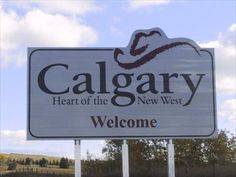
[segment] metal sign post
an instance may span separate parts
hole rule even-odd
[[[128,147],[127,140],[123,140],[122,149],[122,169],[123,177],[129,177],[129,158]]]
[[[174,150],[174,143],[173,145],[172,140],[171,138],[168,142],[167,146],[168,150],[168,177],[175,177],[175,165]]]
[[[77,139],[78,140],[74,140],[74,151],[75,167],[75,177],[81,177],[81,141]]]

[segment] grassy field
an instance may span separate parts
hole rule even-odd
[[[18,154],[12,153],[8,154],[4,153],[0,153],[0,156],[4,158],[5,159],[9,159],[22,160],[26,159],[28,157],[34,160],[34,161],[39,160],[43,158],[47,159],[48,161],[59,160],[61,159],[59,157],[47,156],[43,155],[39,155],[23,154]]]
[[[71,174],[72,175],[68,174],[45,174],[41,173],[43,174],[38,173],[26,172],[28,173],[24,172],[18,172],[14,173],[9,173],[1,175],[3,177],[71,177],[75,176]]]
[[[17,166],[16,170],[12,170],[15,172],[29,172],[31,171],[43,173],[50,173],[67,174],[72,174],[74,173],[74,169],[73,167],[67,168],[69,169],[64,169],[60,168],[57,166],[49,165],[46,167],[41,167],[34,165],[30,166],[22,165],[17,165]],[[7,166],[5,164],[4,166],[0,166],[0,172],[12,172],[7,170]]]
[[[74,166],[72,165],[67,169],[62,169],[55,165],[49,165],[46,167],[39,167],[39,165],[23,165],[17,164],[16,170],[8,171],[7,169],[7,165],[7,163],[0,164],[0,176],[3,177],[74,177]],[[212,166],[208,164],[200,166],[189,167],[187,174],[186,172],[186,168],[182,166],[176,166],[176,177],[236,177],[236,163],[229,164],[221,165],[216,165],[215,170]],[[112,162],[112,161],[91,160],[89,161],[82,161],[82,165],[83,177],[121,177],[122,175],[121,164],[116,161]],[[167,165],[162,165],[152,166],[144,165],[132,166],[130,163],[130,177],[167,177]],[[20,159],[24,159],[28,157],[37,160],[44,158],[48,160],[58,160],[61,158],[36,155],[14,154],[4,154],[4,159],[14,159],[18,160]]]
[[[5,163],[0,163],[0,176],[6,175],[9,174],[13,175],[13,176],[18,174],[16,173],[21,173],[21,175],[30,173],[33,174],[32,172],[36,173],[37,174],[54,174],[63,175],[67,174],[70,175],[74,174],[74,167],[72,166],[69,167],[71,168],[65,169],[59,168],[58,166],[54,165],[49,165],[46,167],[39,167],[39,165],[25,165],[17,164],[16,170],[12,170],[12,171],[7,170],[8,167],[6,163],[7,160],[15,159],[17,161],[21,160],[25,160],[26,158],[30,158],[34,160],[34,161],[39,160],[43,158],[47,159],[49,162],[56,161],[60,161],[60,158],[58,157],[48,156],[40,155],[20,154],[10,153],[12,154],[0,153],[0,160],[5,161]],[[22,176],[23,177],[26,175]]]
[[[60,169],[57,167],[38,168],[36,167],[29,168],[24,167],[24,172],[22,167],[18,167],[17,170],[11,171],[4,171],[0,176],[3,177],[73,177],[74,175],[74,170],[73,168],[67,169]],[[222,166],[218,165],[216,169],[216,176],[214,176],[211,166],[196,167],[192,167],[189,169],[189,173],[190,174],[186,175],[184,167],[176,167],[176,177],[235,177],[236,175],[236,164],[230,164],[232,165]],[[159,167],[148,169],[151,171],[147,171],[147,169],[143,169],[141,166],[139,169],[135,168],[137,169],[130,170],[130,177],[167,177],[167,168],[165,167],[161,168]],[[121,177],[122,175],[121,171],[118,173],[109,173],[109,175],[104,172],[103,173],[105,174],[100,175],[96,174],[96,170],[93,170],[93,166],[91,175],[88,176],[82,175],[84,177]],[[143,172],[146,171],[145,173]]]

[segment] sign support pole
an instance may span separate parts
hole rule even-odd
[[[174,144],[172,143],[172,139],[169,139],[167,146],[168,150],[168,177],[175,177],[175,165],[174,150]]]
[[[75,167],[75,177],[81,177],[81,141],[79,139],[75,139],[77,140],[74,140],[74,151]]]
[[[129,158],[128,147],[127,140],[123,140],[122,149],[122,169],[123,177],[129,177]]]

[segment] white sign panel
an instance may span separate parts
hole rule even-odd
[[[216,132],[216,114],[214,76],[214,49],[201,49],[194,41],[183,38],[169,39],[162,30],[156,28],[148,30],[137,30],[132,36],[128,46],[124,48],[28,48],[28,139],[72,139],[79,138],[83,139],[104,138],[172,138],[213,137]]]

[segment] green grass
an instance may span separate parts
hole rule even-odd
[[[61,169],[52,167],[44,168],[40,168],[32,167],[34,171],[35,172],[30,172],[31,168],[29,166],[28,170],[25,166],[24,171],[24,172],[20,168],[15,171],[11,171],[13,172],[8,171],[8,173],[2,173],[0,176],[3,177],[73,177],[74,175],[74,170],[73,168],[69,169]],[[132,170],[130,170],[130,177],[167,177],[167,171],[166,167],[164,168],[158,167],[152,168],[145,172],[145,168],[144,170],[140,165],[140,169],[136,168]],[[188,177],[213,177],[212,171],[212,167],[210,166],[199,166],[197,167],[192,167],[189,169],[189,173]],[[236,164],[230,164],[228,165],[223,166],[221,165],[217,165],[216,172],[216,177],[235,177],[236,171]],[[122,176],[121,172],[117,173],[114,171],[110,173],[109,174],[104,171],[100,175],[96,173],[96,169],[95,171],[93,166],[91,169],[91,174],[86,176],[82,174],[83,177],[118,177]],[[186,177],[185,171],[185,167],[176,167],[176,177]]]
[[[74,166],[72,166],[68,169],[62,169],[55,165],[48,165],[48,167],[44,167],[42,168],[37,165],[32,165],[30,166],[17,164],[17,169],[13,171],[7,171],[7,165],[8,164],[4,163],[0,165],[0,176],[3,177],[70,177],[74,176]],[[118,177],[122,176],[122,172],[119,163],[111,164],[111,161],[90,160],[92,161],[82,161],[83,177]],[[167,177],[167,166],[159,166],[149,166],[144,164],[142,165],[130,165],[130,177]],[[213,177],[213,169],[211,165],[206,165],[191,167],[189,168],[188,177]],[[215,173],[217,177],[236,177],[236,163],[232,163],[230,164],[220,165],[216,165]],[[24,159],[28,157],[37,160],[44,158],[50,161],[55,160],[60,160],[60,158],[56,157],[37,155],[15,154],[0,154],[5,160],[10,159],[20,160]],[[185,167],[181,166],[176,166],[176,177],[187,177]]]
[[[24,172],[12,172],[14,173],[9,173],[1,175],[3,177],[74,177],[74,175],[70,174],[48,174],[38,173],[26,172],[28,173]]]
[[[21,171],[22,173],[23,169],[25,171],[31,171],[33,170],[34,172],[37,171],[41,173],[49,173],[64,174],[73,174],[74,172],[74,168],[63,169],[58,167],[59,166],[50,166],[50,165],[47,167],[42,167],[34,166],[28,167],[28,168],[24,166],[22,167],[17,167],[17,171]]]
[[[59,168],[58,166],[54,166],[50,165],[47,167],[40,167],[36,165],[29,166],[23,165],[17,165],[17,166],[16,170],[10,171],[7,170],[7,166],[5,164],[4,166],[0,166],[0,172],[6,174],[6,173],[17,172],[30,172],[34,171],[32,172],[44,173],[48,173],[53,174],[51,173],[60,174],[74,174],[74,167],[71,166],[70,168],[66,169]]]

